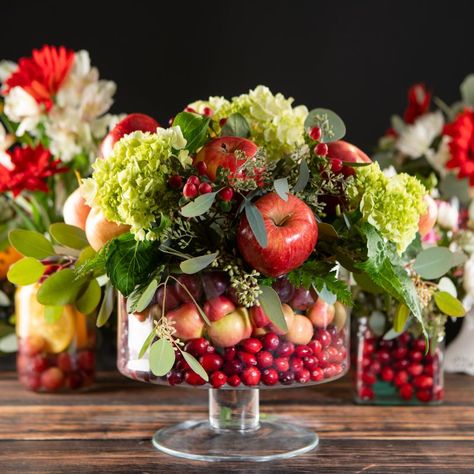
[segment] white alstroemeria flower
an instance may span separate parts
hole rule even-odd
[[[425,155],[427,160],[436,171],[443,177],[447,175],[449,171],[446,167],[446,163],[451,157],[449,146],[450,140],[451,142],[451,137],[444,135],[441,140],[437,150],[429,149]]]
[[[4,61],[0,61],[0,82],[5,82],[6,79],[17,69],[18,65],[15,63],[11,61],[3,60]]]
[[[14,122],[20,123],[16,133],[18,136],[22,136],[26,131],[31,131],[36,128],[40,120],[41,114],[41,110],[35,99],[22,88],[18,86],[11,89],[5,99],[5,104],[4,111],[8,118]]]
[[[6,168],[11,170],[13,167],[10,156],[6,151],[14,142],[14,138],[6,132],[4,126],[0,122],[0,164]]]
[[[399,151],[413,159],[415,159],[427,154],[433,141],[442,131],[444,123],[444,120],[441,112],[435,112],[426,114],[418,118],[414,124],[406,126],[404,130],[401,133],[396,143],[396,147]]]
[[[116,91],[116,84],[112,81],[101,80],[87,85],[84,89],[81,98],[81,102],[79,107],[81,119],[86,122],[90,122],[103,114],[109,110],[113,103],[113,97]]]
[[[388,178],[392,178],[397,175],[397,172],[394,166],[392,165],[389,166],[383,170],[383,174]]]
[[[437,222],[441,227],[445,229],[454,231],[458,229],[459,213],[459,203],[457,199],[453,198],[452,202],[440,201],[438,204],[438,209]]]

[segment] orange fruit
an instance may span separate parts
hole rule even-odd
[[[23,256],[12,247],[8,247],[8,248],[0,253],[0,279],[5,279],[7,275],[9,269],[11,265],[22,258]]]

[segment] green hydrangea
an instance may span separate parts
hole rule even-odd
[[[352,201],[359,204],[363,219],[375,227],[383,237],[395,244],[398,252],[402,253],[415,237],[418,227],[419,217],[427,210],[423,199],[427,189],[415,178],[403,173],[390,177],[385,176],[376,162],[369,166],[357,168],[356,177],[349,191]]]
[[[234,113],[240,113],[247,119],[251,130],[251,139],[257,144],[265,148],[270,159],[278,159],[283,155],[291,153],[304,144],[304,122],[308,114],[308,109],[304,106],[292,107],[293,98],[286,98],[280,93],[274,95],[266,86],[259,86],[254,89],[229,101],[222,97],[211,97],[206,101],[198,101],[188,105],[199,113],[203,113],[206,106],[212,110],[214,120],[218,121]]]
[[[137,240],[153,240],[158,237],[152,228],[153,224],[162,213],[166,213],[176,203],[170,202],[170,193],[167,183],[171,170],[170,157],[178,151],[178,158],[186,166],[190,160],[187,151],[183,150],[186,142],[179,127],[174,127],[167,129],[158,129],[156,133],[133,132],[120,140],[114,147],[112,155],[106,159],[98,159],[93,166],[94,171],[91,179],[85,180],[82,187],[83,194],[87,202],[100,208],[108,220],[119,223],[131,225],[131,230]]]

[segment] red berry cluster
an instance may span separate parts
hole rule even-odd
[[[380,338],[376,338],[369,332],[361,341],[359,349],[359,358],[357,368],[357,390],[358,398],[363,401],[377,401],[378,395],[374,385],[378,381],[390,383],[396,388],[400,399],[405,401],[416,400],[426,403],[443,399],[443,388],[437,375],[440,370],[439,348],[434,354],[425,354],[426,344],[424,338],[415,338],[406,332],[394,340],[384,340]]]

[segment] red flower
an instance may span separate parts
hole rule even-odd
[[[41,50],[33,50],[31,58],[20,58],[17,70],[10,75],[6,80],[4,93],[6,94],[14,87],[19,86],[23,88],[40,104],[44,104],[47,111],[53,106],[53,99],[70,70],[74,60],[75,55],[74,51],[66,49],[64,46],[58,48],[51,46],[45,45]]]
[[[431,99],[431,94],[423,83],[416,83],[409,88],[408,95],[408,104],[406,109],[404,113],[404,121],[409,124],[411,124],[420,116],[427,112],[429,108]]]
[[[458,178],[462,179],[468,177],[470,185],[474,185],[474,111],[466,109],[456,117],[452,123],[446,125],[444,129],[444,134],[451,137],[449,144],[451,158],[447,161],[446,166],[451,169],[458,168]]]
[[[45,149],[42,145],[38,145],[36,148],[28,147],[17,147],[12,150],[7,152],[10,157],[12,165],[10,169],[0,164],[0,192],[11,191],[15,197],[24,190],[48,192],[49,190],[46,180],[50,176],[67,171],[67,169],[59,166],[62,162],[59,160],[51,160],[52,156],[49,150]]]

